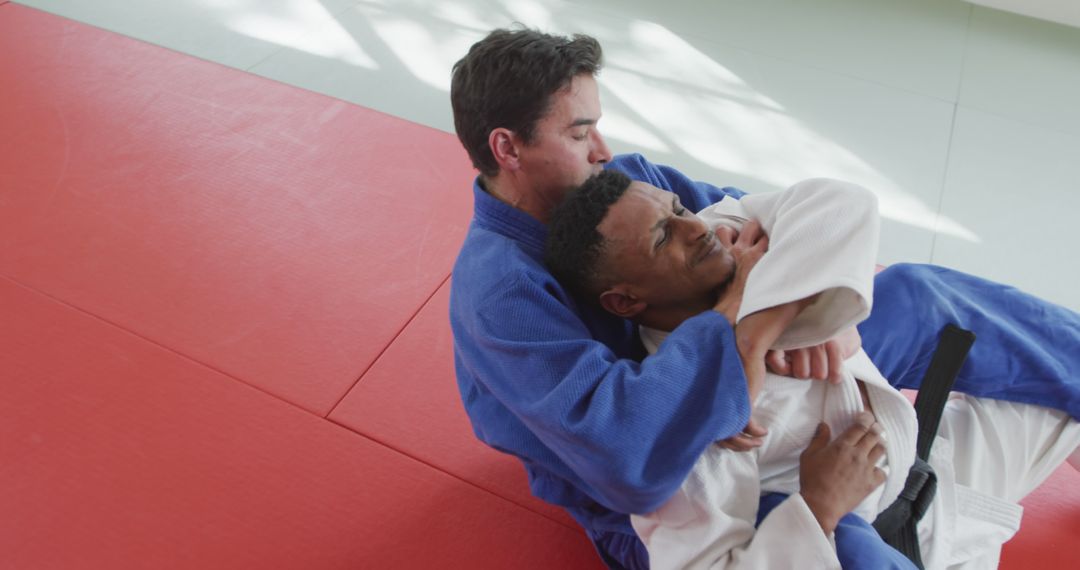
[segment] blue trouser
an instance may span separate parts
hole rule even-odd
[[[885,269],[875,279],[874,304],[870,317],[859,326],[863,347],[885,377],[897,388],[918,388],[945,325],[951,323],[975,333],[976,339],[952,390],[982,397],[1041,405],[1065,411],[1080,420],[1080,314],[1042,300],[1013,288],[945,268],[928,265],[899,264]]]
[[[834,532],[837,556],[844,570],[916,570],[915,565],[901,553],[886,543],[869,522],[851,513],[841,518]],[[601,543],[597,544],[599,553],[609,568],[620,570],[643,570],[648,568],[648,555],[641,541],[630,535],[611,534]],[[788,495],[777,493],[762,495],[755,526],[759,525],[766,515],[783,501]]]
[[[860,569],[873,570],[914,570],[916,567],[908,558],[885,542],[869,522],[853,514],[849,513],[840,519],[834,535],[838,558],[843,569],[848,570]],[[771,493],[762,496],[755,526],[759,525],[768,513],[788,497],[780,493]]]

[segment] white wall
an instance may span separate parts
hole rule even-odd
[[[989,7],[1012,12],[1076,27],[1080,27],[1080,1],[1076,0],[968,0],[969,2]]]

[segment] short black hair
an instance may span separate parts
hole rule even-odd
[[[599,296],[607,286],[612,273],[604,264],[603,256],[606,245],[604,238],[597,229],[611,208],[626,192],[632,181],[626,174],[609,168],[591,177],[580,186],[569,192],[553,212],[548,227],[544,258],[545,264],[560,283],[574,294],[593,301],[598,301]]]
[[[583,74],[597,75],[602,64],[602,49],[595,39],[586,35],[556,36],[529,29],[496,29],[471,47],[468,53],[454,65],[450,93],[456,133],[474,165],[486,178],[498,175],[499,167],[489,147],[489,135],[495,128],[506,128],[516,133],[528,144],[534,139],[536,123],[549,111],[552,95],[569,85],[576,76]]]

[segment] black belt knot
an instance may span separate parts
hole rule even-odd
[[[935,494],[937,485],[936,475],[927,461],[949,393],[975,339],[974,333],[949,324],[943,330],[937,347],[923,379],[914,405],[918,421],[917,457],[909,472],[904,488],[896,500],[875,519],[873,525],[885,541],[909,558],[920,570],[924,568],[921,557],[916,525],[929,509]]]

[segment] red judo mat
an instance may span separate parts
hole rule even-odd
[[[40,293],[0,277],[0,358],[6,375],[0,406],[0,509],[0,569],[211,568],[351,569],[360,568],[566,568],[593,561],[593,549],[578,529],[554,521],[239,382],[190,359]]]
[[[449,270],[469,219],[471,169],[454,136],[14,4],[0,4],[0,398],[0,568],[601,568],[581,530],[562,511],[530,497],[520,464],[476,442],[456,394],[446,313]],[[1080,567],[1080,553],[1069,544],[1080,532],[1080,477],[1066,467],[1028,501],[1023,530],[1005,549],[1003,568]]]
[[[5,131],[0,147],[5,202],[0,239],[0,269],[5,275],[320,415],[327,414],[446,278],[469,219],[471,168],[453,136],[402,120],[9,3],[0,14],[2,51],[0,123]]]

